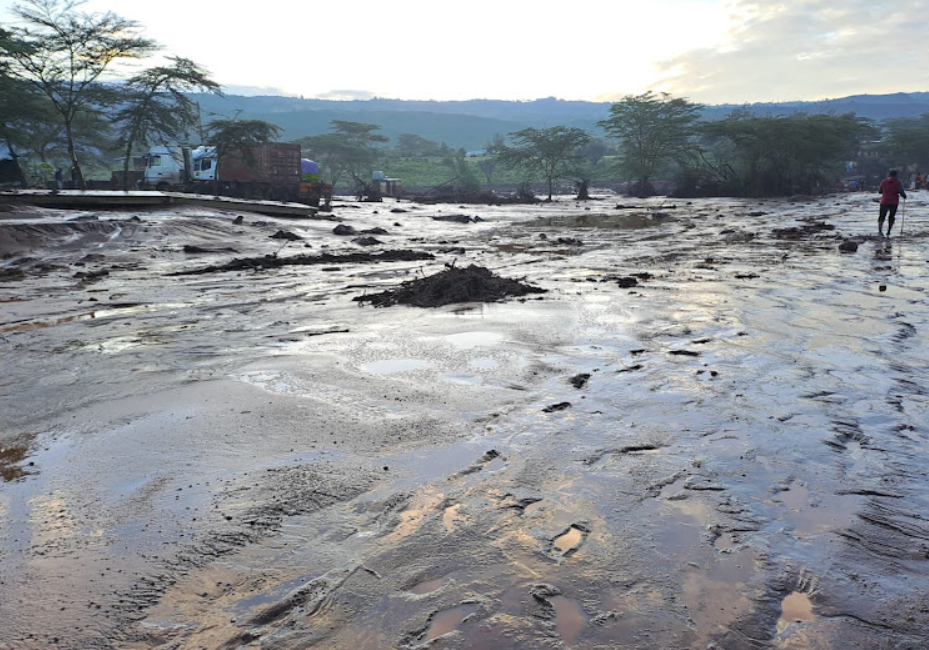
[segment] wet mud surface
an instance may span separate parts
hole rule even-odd
[[[876,238],[876,204],[858,193],[800,201],[636,201],[469,207],[467,223],[458,205],[336,203],[333,215],[358,232],[378,228],[378,244],[364,245],[333,231],[332,223],[192,208],[131,213],[4,210],[0,224],[0,649],[146,649],[242,648],[319,649],[674,648],[778,649],[923,648],[929,635],[929,349],[928,194],[913,192],[902,237]],[[547,292],[493,303],[458,302],[435,308],[395,305],[377,309],[355,300],[471,264]],[[846,239],[858,243],[857,253],[839,252]]]

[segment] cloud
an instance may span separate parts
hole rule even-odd
[[[731,24],[726,39],[715,46],[691,50],[662,62],[659,67],[662,78],[655,88],[705,103],[733,103],[830,98],[861,93],[885,93],[929,90],[929,50],[925,42],[925,26],[929,17],[929,2],[924,0],[894,3],[885,3],[854,0],[837,3],[833,0],[788,0],[780,3],[757,1],[736,1],[728,6]]]

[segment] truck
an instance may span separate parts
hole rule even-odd
[[[286,143],[264,143],[249,146],[248,155],[238,150],[219,155],[215,147],[161,146],[152,148],[148,151],[142,185],[144,189],[187,192],[229,196],[241,198],[299,202],[319,207],[322,200],[327,206],[331,203],[332,186],[321,182],[316,162],[301,157],[301,145]],[[307,173],[306,169],[312,169],[315,173]]]

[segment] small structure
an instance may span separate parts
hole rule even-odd
[[[383,171],[375,171],[372,175],[372,188],[373,192],[381,196],[387,196],[395,198],[401,198],[403,192],[402,179],[396,178],[386,178]]]

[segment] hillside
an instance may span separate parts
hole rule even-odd
[[[561,100],[550,98],[522,102],[478,99],[474,100],[449,102],[382,99],[340,101],[274,96],[228,96],[196,95],[206,122],[214,116],[231,116],[237,113],[243,117],[267,120],[283,128],[283,139],[290,140],[327,131],[333,119],[365,122],[379,125],[383,134],[393,139],[403,133],[413,133],[455,148],[480,149],[496,134],[507,134],[527,127],[546,128],[558,125],[583,128],[598,136],[603,135],[596,123],[608,116],[610,104]],[[745,109],[759,115],[785,115],[800,112],[823,114],[839,114],[851,112],[876,121],[929,113],[929,92],[883,95],[859,95],[815,102],[794,102],[707,106],[703,112],[706,119],[722,119],[736,108]]]

